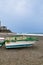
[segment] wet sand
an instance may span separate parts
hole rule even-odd
[[[26,48],[14,49],[6,49],[4,46],[0,48],[0,65],[43,65],[43,37],[39,38],[40,40],[32,47]]]

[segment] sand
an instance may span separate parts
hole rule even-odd
[[[0,48],[0,65],[43,65],[43,37],[40,37],[42,38],[38,38],[40,39],[33,47],[25,48],[13,49],[6,49],[4,46]]]

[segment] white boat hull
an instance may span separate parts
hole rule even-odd
[[[36,42],[34,41],[25,41],[27,42],[23,41],[19,41],[21,42],[11,42],[7,43],[6,41],[5,46],[7,48],[17,48],[26,47],[30,47]]]

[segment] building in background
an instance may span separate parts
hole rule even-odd
[[[1,26],[1,20],[0,22],[0,33],[12,33],[12,32],[9,28],[8,30],[6,26]]]

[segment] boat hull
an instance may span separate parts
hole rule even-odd
[[[5,44],[5,39],[2,37],[0,37],[0,47],[4,45],[2,44]]]
[[[15,41],[15,43],[11,42],[12,43],[5,43],[5,47],[8,48],[18,48],[25,47],[29,47],[33,46],[33,43],[35,42],[20,42],[16,43]]]
[[[5,47],[7,48],[17,48],[26,47],[30,47],[34,44],[25,44],[21,45],[11,45]]]
[[[4,42],[0,42],[0,47],[4,45],[6,43]]]

